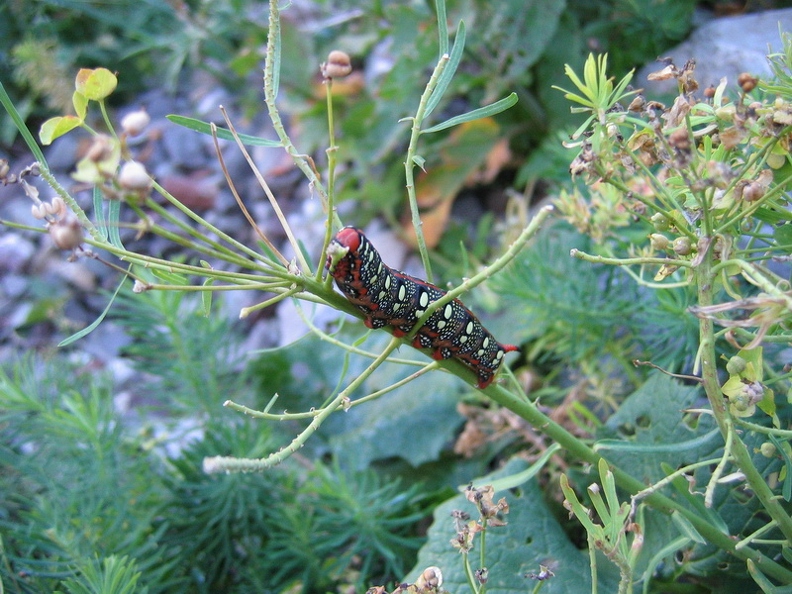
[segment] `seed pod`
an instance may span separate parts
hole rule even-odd
[[[150,122],[150,117],[145,109],[139,109],[124,116],[121,121],[121,128],[128,136],[137,136],[147,127]]]
[[[59,249],[66,250],[72,250],[78,247],[83,242],[83,234],[81,225],[75,218],[68,218],[66,219],[57,221],[51,224],[48,229],[49,234],[55,244]]]
[[[747,364],[746,360],[744,358],[737,356],[733,356],[728,360],[726,367],[727,372],[731,375],[738,375],[745,371]]]
[[[678,237],[673,241],[672,246],[673,251],[679,255],[683,256],[688,255],[692,252],[692,247],[691,240],[687,237]]]
[[[669,247],[670,243],[669,239],[661,234],[655,233],[649,235],[651,247],[655,250],[661,251],[665,251]]]
[[[749,73],[745,72],[739,74],[737,80],[738,84],[745,93],[749,92],[753,90],[756,86],[758,82],[758,79]]]
[[[664,214],[660,213],[656,213],[649,218],[656,231],[667,231],[670,227],[670,222],[668,218]]]
[[[118,176],[118,183],[124,189],[141,195],[148,192],[151,187],[152,181],[144,165],[136,161],[128,161],[122,166]]]
[[[325,79],[342,78],[350,74],[352,69],[349,55],[342,51],[338,50],[333,50],[328,55],[327,62],[322,64],[321,68],[322,74]]]
[[[763,442],[760,447],[760,451],[761,455],[767,458],[771,458],[775,457],[777,450],[776,446],[771,442]]]

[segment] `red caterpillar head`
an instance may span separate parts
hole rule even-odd
[[[348,300],[364,313],[366,325],[370,328],[380,328],[391,324],[395,336],[404,336],[413,329],[430,304],[442,298],[446,292],[430,283],[390,268],[382,262],[380,255],[360,230],[347,226],[339,231],[328,249],[327,266],[338,287]],[[413,344],[416,348],[430,348],[434,359],[455,358],[475,372],[478,378],[477,387],[484,389],[491,383],[501,364],[505,353],[519,350],[516,346],[500,344],[481,324],[474,314],[456,299],[434,311],[417,332]]]

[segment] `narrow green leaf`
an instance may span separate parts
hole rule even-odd
[[[109,302],[105,309],[97,318],[97,319],[88,326],[66,338],[58,344],[58,347],[64,347],[76,341],[92,332],[105,318],[118,294],[127,278],[128,277],[123,277],[115,291],[111,297]]]
[[[516,104],[518,100],[516,93],[513,92],[508,96],[490,105],[454,117],[428,129],[422,131],[422,133],[433,133],[439,131],[467,122],[495,115],[502,112]]]
[[[108,237],[108,226],[104,212],[104,202],[102,192],[98,185],[95,185],[93,189],[92,196],[95,223],[98,231],[100,233],[103,240],[107,241]]]
[[[458,26],[453,46],[449,56],[449,60],[444,70],[440,76],[430,98],[427,103],[424,114],[424,118],[428,117],[438,105],[451,81],[461,60],[464,49],[466,34],[465,24],[461,20]]]
[[[474,483],[475,488],[481,487],[487,484],[491,485],[496,493],[502,491],[513,489],[527,482],[538,474],[550,458],[554,454],[561,449],[560,444],[554,443],[533,464],[523,471],[495,480],[489,480],[489,482]],[[467,485],[458,486],[458,491],[462,492],[466,489]]]
[[[109,200],[108,217],[108,222],[109,238],[112,245],[119,249],[125,249],[120,238],[120,219],[121,201],[117,200]]]
[[[671,482],[680,497],[684,499],[695,509],[698,514],[719,530],[725,534],[729,534],[729,529],[722,517],[714,509],[706,507],[701,497],[690,493],[689,485],[686,479],[680,476],[676,476]],[[661,467],[668,476],[676,470],[665,463],[661,463]]]
[[[418,155],[415,155],[412,159],[414,164],[416,165],[424,171],[426,171],[425,168],[425,160],[422,156]]]
[[[674,510],[671,515],[672,520],[680,533],[688,539],[700,544],[704,545],[707,541],[690,522],[690,521],[676,510]]]
[[[273,64],[269,65],[272,72],[272,94],[273,98],[277,98],[279,87],[279,81],[281,65],[281,47],[282,45],[280,27],[280,19],[278,18],[272,24],[273,28],[272,35],[274,38],[274,46],[272,56]]]
[[[176,115],[167,115],[167,119],[176,124],[203,134],[212,135],[210,124],[194,118]],[[283,145],[278,141],[275,141],[245,134],[238,135],[244,144],[251,146],[280,147]],[[235,141],[232,133],[227,129],[218,127],[216,129],[217,137],[221,139]]]
[[[448,52],[448,47],[449,43],[448,38],[447,17],[445,0],[436,0],[436,11],[438,24],[439,50],[439,59]]]
[[[786,475],[782,487],[782,496],[788,503],[792,497],[792,461],[786,449],[782,445],[781,443],[774,435],[770,434],[769,437],[773,444],[775,445],[777,450],[783,457],[786,469]]]
[[[19,131],[29,149],[39,163],[44,167],[49,168],[42,151],[32,134],[24,122],[24,120],[17,110],[7,93],[0,80],[0,102],[11,118],[18,131]]]
[[[210,290],[206,290],[201,292],[201,300],[203,315],[208,318],[211,314],[211,310],[213,297],[214,292]],[[203,285],[208,287],[212,285],[215,279],[207,278]]]
[[[641,453],[655,453],[684,452],[694,448],[700,447],[717,438],[720,434],[719,430],[716,428],[703,435],[693,439],[681,442],[674,442],[662,444],[644,444],[619,440],[615,440],[607,439],[599,441],[595,444],[595,451],[609,450],[610,451],[627,451]]]

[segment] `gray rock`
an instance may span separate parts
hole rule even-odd
[[[750,14],[714,19],[695,31],[689,39],[659,58],[671,57],[676,65],[680,67],[691,58],[696,60],[695,76],[701,88],[717,85],[722,77],[727,77],[730,84],[736,84],[737,75],[744,72],[768,77],[771,73],[766,57],[768,53],[781,50],[779,26],[786,32],[792,32],[792,9],[782,9]],[[676,82],[672,80],[648,82],[647,74],[663,69],[661,64],[655,63],[643,67],[637,75],[633,86],[645,88],[647,97],[676,92]]]
[[[32,242],[20,235],[13,233],[0,235],[0,272],[5,273],[19,273],[26,267],[36,251],[36,247]]]

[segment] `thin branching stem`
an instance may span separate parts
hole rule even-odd
[[[427,105],[436,87],[438,80],[447,66],[449,59],[448,54],[444,54],[439,60],[422,95],[415,115],[411,119],[412,123],[410,139],[404,164],[405,170],[406,185],[412,220],[412,224],[416,234],[417,245],[426,273],[427,281],[432,282],[433,277],[427,248],[422,229],[422,224],[417,199],[414,174],[417,158],[417,146],[421,133],[421,129]]]
[[[319,428],[326,419],[342,405],[357,388],[361,386],[376,369],[387,360],[390,355],[402,342],[394,337],[385,348],[378,358],[372,363],[314,417],[308,426],[293,439],[291,443],[277,452],[260,459],[240,458],[218,456],[205,459],[203,466],[206,473],[233,472],[253,472],[260,471],[278,464],[296,452]]]

